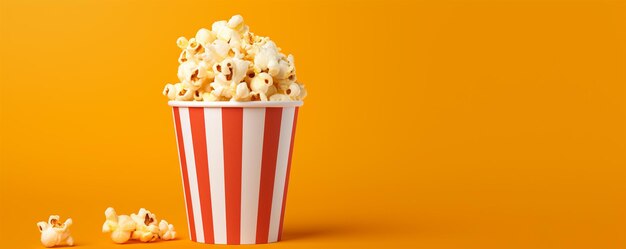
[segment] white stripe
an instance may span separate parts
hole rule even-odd
[[[221,108],[204,108],[205,125],[207,137],[206,141],[207,145],[207,151],[209,171],[212,211],[214,232],[214,240],[215,244],[227,244],[226,227],[226,220],[224,168],[223,141],[222,130],[222,113]]]
[[[242,158],[242,185],[241,208],[241,217],[240,244],[256,244],[256,232],[258,209],[259,194],[260,182],[261,166],[263,150],[263,141],[265,118],[265,108],[243,108]]]
[[[192,203],[192,209],[194,218],[196,237],[198,242],[204,242],[204,235],[202,219],[198,184],[195,161],[191,127],[188,108],[179,108],[179,112],[184,144],[185,155],[187,166],[189,185]]]
[[[174,119],[174,129],[176,137],[176,143],[177,149],[179,153],[179,164],[181,172],[181,180],[183,183],[183,192],[185,205],[185,209],[186,213],[189,209],[188,208],[186,192],[184,187],[187,183],[184,182],[184,179],[183,174],[186,174],[186,172],[183,172],[182,162],[182,158],[180,156],[180,149],[178,141],[179,138],[178,135],[176,123],[176,114],[174,111],[175,106],[172,108]],[[189,220],[189,213],[187,213],[187,218],[188,230],[190,234],[191,232],[191,226]]]
[[[288,107],[283,108],[281,122],[280,134],[278,148],[276,168],[272,201],[268,242],[276,242],[278,238],[279,226],[285,185],[289,153],[295,111],[295,107]]]

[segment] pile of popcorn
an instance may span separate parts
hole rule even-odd
[[[152,242],[158,239],[167,240],[171,240],[176,238],[176,232],[173,225],[164,220],[158,222],[155,214],[143,208],[140,209],[137,214],[125,215],[117,215],[116,211],[110,206],[105,212],[106,220],[102,227],[102,232],[107,233],[111,233],[111,239],[116,243],[125,243],[131,239],[143,242]],[[59,215],[49,215],[48,222],[42,221],[38,222],[37,225],[41,234],[41,243],[46,247],[52,247],[61,245],[74,246],[74,241],[69,228],[73,223],[72,219],[68,218],[64,223],[61,223]]]
[[[167,84],[164,89],[163,94],[171,100],[196,101],[295,101],[304,99],[307,93],[303,85],[296,82],[296,73],[293,56],[283,54],[273,41],[266,37],[256,35],[249,31],[248,26],[244,24],[242,16],[236,14],[227,21],[220,21],[213,23],[211,31],[203,28],[198,30],[195,37],[188,39],[184,37],[178,38],[177,45],[182,51],[179,57],[178,77],[181,83]]]
[[[157,223],[156,215],[143,208],[140,209],[137,214],[125,215],[118,215],[112,207],[108,207],[105,212],[106,220],[103,225],[102,230],[105,233],[111,233],[111,239],[116,243],[125,243],[131,239],[138,240],[142,242],[151,242],[158,239],[169,240],[176,238],[176,232],[173,225],[164,220]]]

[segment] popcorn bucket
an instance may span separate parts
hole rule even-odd
[[[170,101],[173,111],[190,236],[192,241],[211,244],[261,244],[279,241],[281,237],[297,117],[302,101],[278,102],[210,102]]]

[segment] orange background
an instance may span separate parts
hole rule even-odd
[[[205,1],[188,2],[142,1],[1,1],[0,5],[0,76],[1,248],[41,248],[36,222],[54,214],[74,218],[73,232],[78,248],[112,247],[109,237],[100,232],[106,206],[128,214],[144,206],[177,226],[180,241],[127,245],[131,248],[194,248],[207,247],[189,241],[171,111],[161,93],[164,83],[177,81],[178,36],[193,36],[198,29],[240,12],[254,33],[270,36],[286,52],[295,54],[299,80],[307,85],[309,91],[298,124],[283,240],[272,247],[283,248],[626,248],[626,2],[622,1],[365,1],[361,2]]]

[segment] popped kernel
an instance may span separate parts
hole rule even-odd
[[[219,57],[220,59],[218,60],[221,60],[227,57],[230,50],[229,44],[225,41],[221,40],[215,40],[212,44],[213,48],[215,52]]]
[[[205,101],[209,102],[214,101],[219,101],[219,97],[210,93],[211,92],[203,92],[202,95],[202,100]]]
[[[176,238],[176,234],[177,234],[173,225],[168,223],[166,220],[161,220],[159,224],[159,237],[163,240],[171,240]]]
[[[43,246],[47,247],[51,247],[59,245],[64,245],[73,246],[74,242],[70,232],[69,228],[73,223],[72,219],[68,218],[64,223],[60,223],[60,217],[57,215],[50,215],[48,221],[48,222],[41,221],[37,223],[38,228],[41,233],[41,237],[40,239]]]
[[[240,15],[234,15],[236,16],[232,16],[227,23],[227,26],[232,29],[238,29],[243,23],[243,17]]]
[[[215,36],[211,31],[204,28],[202,28],[198,30],[195,37],[196,41],[204,45],[205,47],[208,43],[209,44],[215,40]]]
[[[275,94],[270,96],[270,101],[289,101],[291,100],[289,96],[290,95],[282,94]]]
[[[295,99],[299,98],[301,93],[300,89],[301,89],[299,85],[295,83],[292,83],[286,91],[286,95],[287,94],[291,97],[289,98]]]
[[[175,99],[178,100],[183,100],[183,101],[187,100],[191,100],[193,99],[193,95],[195,91],[196,90],[188,89],[181,89],[183,90],[179,91]]]
[[[170,99],[175,99],[177,93],[174,85],[172,84],[167,84],[164,89],[163,91],[163,95],[167,96]]]
[[[119,244],[127,242],[130,238],[132,233],[135,229],[135,222],[127,215],[117,215],[116,211],[111,207],[110,207],[105,210],[105,214],[106,220],[102,228],[102,233],[111,233],[111,238],[114,242]]]
[[[237,85],[234,96],[233,96],[232,100],[237,101],[249,100],[251,98],[250,91],[246,83],[244,82],[242,82]]]
[[[177,46],[181,49],[185,49],[188,45],[188,40],[184,37],[179,37],[176,42]]]
[[[250,87],[253,93],[254,94],[258,94],[261,100],[264,101],[268,101],[269,88],[273,85],[273,80],[271,76],[267,73],[259,73],[251,80]]]
[[[136,215],[134,212],[130,217],[135,223],[135,229],[132,234],[132,239],[138,240],[142,242],[150,242],[155,241],[158,237],[159,232],[159,228],[157,224],[156,215],[145,209],[141,208]]]

